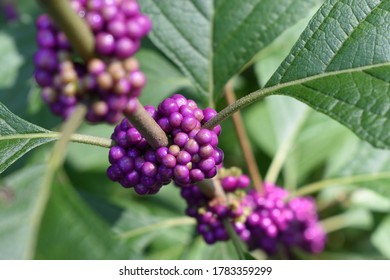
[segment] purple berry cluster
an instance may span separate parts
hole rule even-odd
[[[99,56],[121,59],[131,57],[139,49],[140,45],[141,39],[148,34],[152,26],[150,19],[145,15],[141,13],[139,5],[136,0],[71,0],[72,7],[80,16],[85,19],[95,36],[96,50]]]
[[[186,214],[197,219],[197,230],[203,237],[206,243],[212,244],[218,241],[227,241],[229,237],[223,225],[223,220],[229,221],[239,237],[247,244],[250,250],[261,249],[270,255],[276,254],[279,246],[284,246],[288,250],[292,247],[298,247],[312,253],[318,253],[322,251],[327,237],[318,221],[315,204],[311,198],[299,197],[286,202],[288,192],[277,186],[268,183],[264,183],[264,194],[251,190],[246,195],[242,190],[250,184],[245,178],[245,183],[233,193],[229,194],[229,204],[221,203],[211,200],[201,192],[199,187],[194,185],[181,189],[181,195],[187,202]],[[223,176],[218,175],[221,185],[223,181],[231,175]]]
[[[220,125],[211,130],[201,128],[203,124],[216,115],[216,111],[209,108],[201,110],[193,100],[188,100],[180,94],[176,94],[164,100],[156,109],[150,105],[145,108],[167,135],[170,142],[169,147],[161,147],[154,150],[126,118],[116,127],[112,137],[116,144],[110,149],[109,158],[111,165],[106,172],[111,180],[120,182],[123,187],[134,187],[138,194],[154,194],[164,185],[169,183],[173,180],[177,185],[186,186],[215,176],[217,172],[217,166],[221,164],[223,159],[223,151],[217,147],[220,130]]]
[[[88,93],[83,95],[88,99],[89,109],[86,117],[88,121],[95,123],[104,121],[109,123],[114,124],[119,122],[124,112],[128,113],[130,107],[132,111],[136,105],[136,99],[141,93],[142,88],[146,85],[146,77],[139,69],[138,61],[134,58],[128,58],[122,61],[113,61],[107,64],[101,60],[96,58],[88,62],[86,75],[84,75],[82,80],[83,90]]]
[[[34,57],[35,71],[35,80],[42,89],[42,98],[50,107],[53,113],[67,119],[78,103],[83,102],[88,106],[87,120],[93,123],[102,122],[113,124],[117,123],[125,112],[130,108],[134,109],[136,102],[135,98],[139,96],[146,82],[145,76],[139,69],[138,61],[131,57],[139,47],[140,41],[149,31],[151,27],[150,20],[140,13],[138,3],[134,0],[93,0],[87,1],[71,0],[72,7],[80,16],[84,18],[96,36],[96,48],[98,53],[105,56],[104,60],[95,58],[85,64],[74,62],[74,53],[64,33],[59,30],[47,15],[42,15],[36,20],[38,49]],[[114,44],[112,52],[100,52],[104,49],[110,48],[101,43],[110,40],[98,38],[109,36]],[[118,32],[118,22],[125,26],[127,31],[120,36]]]
[[[240,198],[244,195],[243,190],[250,185],[250,180],[248,176],[242,173],[240,169],[236,168],[232,168],[226,169],[222,167],[218,171],[217,179],[226,193],[236,193],[232,197],[229,205],[219,199],[211,199],[202,192],[198,186],[192,185],[182,188],[181,189],[181,195],[187,202],[186,214],[191,217],[195,218],[197,222],[197,230],[203,237],[207,244],[213,244],[218,241],[226,241],[230,239],[222,220],[226,219],[232,222],[239,218],[244,214],[243,209],[240,204]]]
[[[315,203],[312,199],[304,197],[295,198],[287,202],[285,201],[288,196],[287,191],[275,185],[266,183],[264,186],[264,195],[253,190],[249,191],[242,203],[243,207],[249,209],[250,214],[246,218],[245,222],[236,227],[236,231],[244,241],[246,241],[250,249],[261,248],[269,254],[276,254],[279,245],[284,245],[287,249],[296,246],[313,253],[318,253],[322,251],[326,240],[326,236],[318,221]]]
[[[213,244],[218,241],[225,241],[229,240],[229,236],[227,231],[224,226],[223,219],[228,217],[230,213],[230,209],[224,205],[218,204],[211,206],[209,204],[209,198],[204,194],[200,190],[196,185],[190,185],[181,189],[181,196],[185,199],[187,203],[186,214],[191,217],[195,218],[197,222],[197,229],[198,233],[202,235],[204,240],[208,244]]]

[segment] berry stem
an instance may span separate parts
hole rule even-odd
[[[215,176],[213,179],[206,179],[200,182],[196,183],[196,184],[199,188],[203,194],[205,194],[208,198],[213,199],[217,199],[219,198],[225,202],[227,201],[227,198],[225,193],[219,181]]]
[[[149,115],[141,103],[137,99],[137,109],[133,113],[126,115],[126,116],[145,139],[149,144],[151,146],[155,149],[169,145],[168,139],[165,133],[152,117]]]
[[[70,137],[70,141],[73,142],[98,146],[105,148],[109,148],[113,145],[113,141],[111,139],[93,136],[89,135],[77,134],[72,134]],[[0,137],[0,140],[8,140],[29,139],[49,139],[51,138],[57,140],[61,139],[63,133],[59,132],[50,132],[46,133],[36,133],[18,134],[8,135]]]
[[[105,148],[109,148],[113,145],[113,141],[110,139],[99,137],[87,135],[77,134],[72,134],[70,140],[72,142],[86,144],[97,146]],[[61,137],[61,134],[59,134],[58,137]]]
[[[247,106],[256,101],[258,101],[272,94],[275,90],[276,86],[274,87],[267,88],[265,89],[261,89],[241,98],[232,104],[226,107],[222,110],[213,118],[203,125],[203,128],[210,129],[211,129],[218,125],[223,121],[228,118],[236,112],[241,109],[242,109]]]
[[[58,26],[67,36],[73,48],[74,48],[84,61],[88,61],[96,56],[95,51],[95,41],[94,36],[85,21],[76,14],[70,5],[68,0],[38,0]],[[134,113],[125,115],[129,120],[140,132],[149,144],[154,148],[156,148],[168,145],[168,139],[165,133],[161,128],[146,111],[141,103],[137,99],[137,105]]]
[[[86,62],[95,56],[95,48],[94,37],[90,30],[82,18],[77,15],[70,5],[68,0],[37,0],[46,10],[58,27],[65,33],[71,44],[76,51]]]
[[[253,153],[248,136],[245,130],[244,124],[241,113],[237,110],[232,116],[233,123],[235,128],[244,157],[251,177],[253,182],[254,187],[259,193],[263,193],[262,179],[255,159]],[[228,105],[232,105],[236,102],[236,98],[233,85],[233,81],[231,80],[225,85],[225,93]]]

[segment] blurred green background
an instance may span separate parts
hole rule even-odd
[[[108,164],[107,149],[71,143],[65,162],[53,182],[46,208],[41,181],[53,144],[44,145],[30,152],[0,175],[0,259],[238,259],[231,242],[208,246],[196,233],[193,220],[184,216],[185,203],[180,197],[178,189],[172,185],[165,186],[156,196],[141,197],[108,180],[105,174]],[[296,258],[309,259],[377,259],[390,258],[390,191],[388,179],[378,176],[364,183],[349,183],[358,174],[372,174],[390,172],[390,155],[388,151],[374,149],[361,141],[344,127],[327,117],[288,97],[270,97],[245,109],[242,113],[260,171],[265,176],[275,155],[281,152],[281,147],[290,147],[277,183],[292,191],[310,183],[341,177],[345,180],[325,182],[326,188],[315,195],[321,220],[329,233],[325,252],[319,255],[310,255],[297,251]],[[41,11],[34,1],[18,1],[17,6],[21,18],[13,22],[7,22],[0,16],[0,101],[15,114],[32,123],[51,130],[58,130],[61,120],[51,114],[40,98],[40,93],[32,78],[33,70],[32,58],[36,49],[34,20]],[[181,93],[196,100],[196,90],[178,68],[163,55],[147,38],[137,56],[148,79],[148,84],[142,95],[141,103],[155,105],[173,93]],[[308,17],[287,30],[273,43],[256,56],[255,62],[234,81],[238,97],[254,91],[264,84],[287,54],[308,22]],[[225,151],[225,167],[238,166],[247,171],[230,118],[222,124],[221,148]],[[78,133],[109,138],[113,130],[111,126],[83,124]],[[218,110],[226,106],[226,101],[222,98],[217,104]],[[263,252],[252,252],[256,258],[265,258]]]

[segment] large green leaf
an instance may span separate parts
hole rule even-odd
[[[390,0],[328,0],[314,17],[289,55],[267,84],[264,94],[274,94],[289,95],[334,118],[348,127],[363,139],[379,147],[390,147],[390,115],[389,111],[390,107]]]
[[[42,192],[42,182],[44,166],[40,165],[26,168],[15,173],[1,181],[0,190],[0,259],[32,259],[36,236],[37,226],[36,222],[39,218],[40,209],[42,202],[40,199]]]
[[[198,88],[200,92],[212,100],[214,92],[220,96],[224,84],[233,76],[239,72],[260,50],[269,44],[287,28],[304,16],[309,8],[315,4],[316,0],[257,0],[239,1],[221,0],[217,1],[203,0],[178,1],[172,0],[163,1],[155,0],[146,0],[140,2],[143,9],[152,19],[153,27],[150,38],[172,61],[176,63]]]
[[[0,103],[0,173],[1,173],[19,158],[32,149],[36,147],[49,142],[55,140],[52,134],[47,130],[32,124],[18,117],[8,110],[4,105]]]
[[[55,184],[43,218],[39,235],[36,258],[41,259],[119,259],[138,258],[139,256],[134,254],[134,250],[124,242],[115,236],[107,224],[89,208],[70,185],[66,184]]]

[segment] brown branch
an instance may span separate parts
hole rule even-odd
[[[244,124],[241,113],[238,111],[232,115],[232,118],[236,133],[238,137],[239,141],[246,163],[255,188],[259,192],[263,192],[262,179],[260,174],[258,168],[256,161],[253,155],[252,149],[247,134],[245,130]],[[225,87],[225,95],[229,106],[237,101],[235,95],[232,81],[229,81]]]

